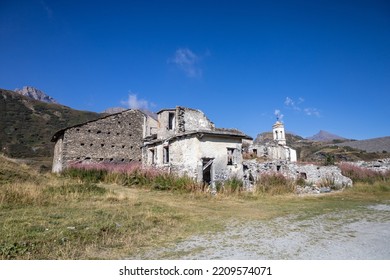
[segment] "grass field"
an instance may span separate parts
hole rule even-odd
[[[185,192],[174,190],[161,190],[151,187],[137,187],[108,183],[87,182],[79,179],[49,174],[40,174],[27,166],[18,164],[0,157],[0,259],[118,259],[136,255],[141,252],[179,241],[193,234],[222,231],[229,220],[263,220],[291,214],[299,214],[303,219],[326,213],[349,209],[357,209],[361,206],[373,203],[390,203],[390,187],[388,182],[360,183],[345,191],[324,195],[316,195],[298,196],[290,194],[276,195],[241,193],[226,193],[214,195],[202,192]]]

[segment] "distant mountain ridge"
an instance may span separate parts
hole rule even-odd
[[[51,157],[54,149],[54,143],[49,141],[55,132],[66,127],[92,120],[104,115],[93,112],[75,110],[65,106],[57,104],[39,101],[16,92],[8,90],[0,89],[0,153],[13,158],[34,158]]]
[[[31,86],[25,86],[21,89],[15,89],[14,92],[18,93],[26,97],[36,100],[48,103],[57,104],[59,104],[55,99],[50,96],[46,94],[42,91]]]
[[[336,145],[341,147],[346,146],[361,150],[372,153],[378,152],[376,153],[390,153],[390,136],[386,136],[386,137],[373,138],[369,139],[344,142]]]
[[[332,133],[322,130],[321,129],[318,133],[310,137],[307,137],[308,140],[323,142],[330,142],[334,140],[348,140],[345,138]]]

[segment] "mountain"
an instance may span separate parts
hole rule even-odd
[[[42,91],[33,87],[29,86],[25,86],[21,89],[16,89],[13,91],[29,98],[40,101],[48,103],[58,104],[58,102],[53,98],[49,96]]]
[[[353,148],[372,153],[390,153],[390,136],[385,137],[375,138],[363,140],[349,141],[338,144],[336,145],[338,146],[345,147],[345,146]]]
[[[99,118],[102,114],[91,112],[74,110],[68,107],[57,104],[42,102],[12,91],[0,89],[0,153],[13,158],[36,158],[51,157],[53,153],[54,144],[50,141],[53,134],[59,130],[69,126]]]
[[[337,135],[331,133],[323,130],[320,130],[318,133],[306,139],[315,141],[324,142],[331,142],[334,140],[338,140],[342,141],[347,140],[347,139]]]

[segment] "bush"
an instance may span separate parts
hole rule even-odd
[[[201,186],[192,179],[186,176],[180,177],[155,168],[143,168],[138,164],[124,164],[120,165],[116,164],[90,164],[86,165],[76,164],[64,171],[62,176],[80,179],[82,182],[91,183],[96,183],[100,182],[107,183],[113,183],[125,186],[140,186],[149,187],[156,190],[181,191],[197,191],[201,190]]]
[[[284,176],[284,175],[280,173],[276,173],[272,172],[274,173],[266,173],[261,175],[261,176],[256,183],[255,188],[255,192],[258,193],[265,193],[273,195],[277,195],[289,193],[294,193],[296,189],[294,180],[292,180]]]
[[[219,187],[217,187],[217,191],[222,193],[233,194],[237,194],[241,192],[243,188],[243,181],[240,179],[236,177],[230,178],[232,179],[227,180],[219,185]]]
[[[350,178],[355,183],[359,182],[372,184],[379,181],[389,181],[390,177],[390,171],[384,172],[380,172],[376,171],[366,168],[361,167],[348,163],[343,163],[339,164],[339,166],[343,175]]]

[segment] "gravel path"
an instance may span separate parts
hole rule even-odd
[[[235,221],[230,221],[224,232],[194,236],[171,247],[163,248],[149,252],[141,256],[137,256],[137,259],[263,259],[304,259],[311,260],[327,259],[334,260],[351,259],[381,259],[390,260],[390,205],[384,204],[378,204],[351,211],[324,214],[319,216],[308,218],[297,216],[291,216],[277,218],[267,221],[253,221],[249,222]]]

